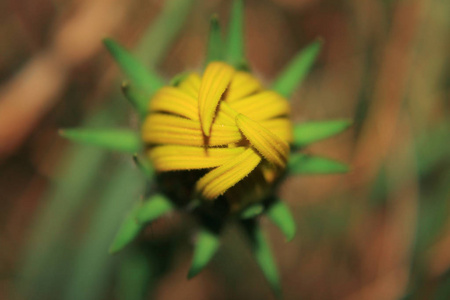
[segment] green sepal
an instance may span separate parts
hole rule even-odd
[[[138,201],[131,210],[126,216],[120,227],[118,232],[115,237],[109,249],[109,253],[112,254],[116,253],[121,250],[135,239],[139,234],[142,228],[142,227],[137,221],[135,216],[141,205]]]
[[[138,112],[141,119],[144,119],[147,113],[148,109],[148,103],[150,99],[148,95],[144,90],[137,87],[132,83],[128,80],[122,82],[122,86],[121,86],[123,94],[124,94],[127,99],[133,106],[137,111]]]
[[[143,202],[139,201],[126,216],[111,246],[109,250],[110,253],[115,253],[121,250],[136,238],[146,223],[153,221],[160,217],[164,214],[172,210],[173,206],[167,198],[159,194],[157,194],[152,196],[147,200]]]
[[[250,219],[255,217],[261,214],[264,210],[264,205],[260,204],[254,204],[245,208],[240,214],[240,218],[243,219]]]
[[[255,258],[263,273],[270,286],[277,298],[281,298],[282,294],[279,276],[277,268],[272,255],[270,247],[258,223],[254,220],[250,220],[248,221],[244,221],[243,224],[250,241],[251,248]]]
[[[272,89],[287,98],[291,97],[296,88],[300,86],[303,80],[312,66],[321,48],[322,42],[321,40],[317,40],[306,47],[306,48],[299,52],[277,78],[272,85]]]
[[[114,58],[118,64],[120,68],[131,81],[137,88],[142,89],[146,96],[147,102],[154,93],[160,88],[164,85],[164,81],[156,73],[152,72],[144,67],[141,62],[136,59],[133,55],[120,45],[111,39],[104,39],[104,44],[110,53]]]
[[[140,206],[135,215],[137,222],[141,224],[147,223],[155,220],[165,214],[173,210],[174,207],[171,201],[166,197],[161,194],[157,194],[152,196]]]
[[[301,124],[294,125],[294,138],[293,145],[299,147],[303,147],[313,143],[330,137],[338,134],[342,132],[352,125],[352,121],[347,119],[341,120],[319,121],[306,122]]]
[[[288,206],[284,202],[279,199],[277,199],[274,203],[270,205],[266,212],[266,214],[269,218],[283,233],[288,241],[291,241],[294,237],[296,233],[296,225],[293,217]]]
[[[326,174],[341,173],[345,173],[349,171],[349,167],[345,164],[334,160],[322,157],[308,155],[301,153],[295,153],[290,156],[288,164],[288,172],[293,175],[300,174]]]
[[[248,69],[248,65],[245,58],[244,33],[244,5],[242,0],[234,0],[232,6],[227,39],[226,51],[225,58],[228,63],[233,66],[237,69],[242,70]]]
[[[73,141],[89,145],[96,146],[109,150],[130,153],[135,153],[140,151],[142,147],[140,136],[135,132],[129,130],[115,129],[66,129],[58,131],[61,136]]]
[[[187,78],[190,73],[188,72],[183,72],[176,75],[171,79],[169,84],[172,86],[176,87],[177,86],[184,80]]]
[[[148,180],[149,180],[153,179],[155,172],[155,171],[151,163],[147,158],[138,156],[139,155],[135,154],[133,156],[133,160],[139,169],[145,176]]]
[[[208,45],[206,59],[206,65],[213,61],[219,61],[223,60],[223,43],[221,35],[221,31],[220,26],[217,15],[212,15],[210,22],[210,27]]]
[[[198,234],[198,239],[196,243],[195,248],[193,259],[190,269],[188,273],[188,278],[191,279],[204,269],[204,268],[210,261],[216,252],[220,245],[220,241],[218,233],[213,232],[207,229],[202,229]]]

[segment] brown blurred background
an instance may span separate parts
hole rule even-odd
[[[269,82],[299,50],[319,36],[324,40],[324,47],[314,68],[292,100],[295,122],[349,117],[355,120],[354,126],[344,134],[310,147],[305,151],[348,162],[352,170],[349,174],[290,178],[283,187],[282,194],[294,212],[298,226],[298,236],[288,245],[276,228],[263,218],[263,228],[268,231],[281,276],[285,299],[450,299],[450,231],[449,104],[450,76],[450,0],[246,0],[245,4],[247,56],[253,69]],[[96,206],[98,188],[94,185],[71,217],[73,221],[59,223],[50,212],[58,184],[74,148],[56,134],[60,127],[82,126],[86,120],[114,105],[116,120],[107,118],[94,124],[136,127],[136,118],[120,94],[120,73],[101,44],[102,37],[111,36],[132,49],[163,13],[165,1],[49,0],[5,0],[0,4],[0,299],[70,299],[71,273],[81,259],[77,254],[96,219],[92,211]],[[194,229],[180,229],[180,216],[173,216],[168,224],[156,225],[154,236],[174,249],[167,267],[155,273],[142,299],[273,299],[272,295],[243,240],[232,227],[225,232],[224,245],[208,269],[193,280],[185,280],[192,253],[190,242]],[[152,65],[168,78],[182,71],[201,68],[203,62],[210,14],[217,12],[223,25],[228,23],[230,1],[180,1],[170,1],[188,8],[185,22],[174,43],[165,49],[166,57]],[[123,285],[116,276],[119,262],[114,261],[102,275],[106,278],[96,292],[82,299],[135,299],[115,287]],[[132,164],[128,157],[95,152],[95,157],[103,159],[101,166],[92,170],[99,186],[105,185],[115,164]],[[59,230],[47,243],[38,228],[51,228],[52,221]],[[42,253],[50,257],[32,272],[29,266]],[[53,261],[49,251],[62,251],[65,255]],[[54,274],[38,285],[30,274],[43,277]],[[59,250],[45,249],[50,243]],[[40,245],[44,248],[36,252],[33,245]],[[161,254],[152,250],[150,258]],[[172,244],[172,238],[185,241]],[[177,230],[186,232],[181,238]]]

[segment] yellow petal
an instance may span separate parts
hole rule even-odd
[[[197,100],[185,92],[177,88],[171,87],[163,87],[155,95],[150,102],[150,111],[153,112],[157,111],[170,113],[185,117],[194,120],[198,120],[198,113]]]
[[[167,146],[158,146],[153,148],[148,151],[149,156],[153,163],[156,170],[161,171],[184,170],[198,169],[211,168],[219,166],[230,160],[230,158],[237,156],[245,151],[245,147],[227,148],[208,148],[200,147],[165,145]]]
[[[230,125],[235,125],[235,119],[238,113],[229,106],[226,102],[222,101],[219,103],[219,107],[217,115],[215,121],[215,123],[219,122],[220,123]]]
[[[190,120],[177,116],[162,114],[151,114],[144,122],[142,126],[142,137],[145,142],[155,144],[170,144],[179,145],[202,146],[215,146],[226,145],[230,143],[236,143],[242,139],[242,135],[236,125],[227,125],[215,123],[211,130],[212,134],[210,138],[205,138],[201,130],[200,123],[197,121]]]
[[[250,117],[256,121],[265,120],[281,116],[290,114],[290,105],[283,97],[276,93],[271,91],[265,91],[260,93],[259,93],[230,103],[230,107],[235,110],[242,114]]]
[[[236,117],[236,123],[239,128],[252,145],[270,162],[283,168],[285,167],[287,159],[289,152],[289,147],[288,143],[283,140],[261,125],[257,122],[241,114]]]
[[[196,99],[198,99],[198,95],[201,82],[201,80],[200,76],[195,73],[192,73],[186,77],[186,79],[181,82],[178,86],[178,88],[185,92]]]
[[[231,82],[225,98],[227,102],[232,102],[260,91],[262,87],[259,81],[253,76],[247,72],[240,71],[235,73]]]
[[[292,143],[293,139],[293,133],[292,122],[287,118],[274,118],[276,119],[264,120],[266,121],[261,121],[260,124],[282,139],[289,143]]]
[[[218,62],[212,62],[207,67],[203,76],[199,92],[199,115],[203,132],[205,136],[210,136],[212,124],[218,104],[223,94],[229,85],[235,70],[230,66],[226,64]]]
[[[258,165],[261,160],[260,155],[252,148],[248,148],[245,152],[231,159],[226,163],[208,173],[197,182],[197,190],[207,199],[215,199],[227,190],[245,177]]]

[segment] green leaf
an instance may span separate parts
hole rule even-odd
[[[157,194],[152,196],[139,207],[136,211],[135,217],[139,224],[147,223],[153,221],[161,216],[166,213],[172,211],[174,207],[171,201],[166,197],[160,194]]]
[[[127,80],[122,82],[122,91],[125,96],[130,102],[133,106],[138,112],[140,116],[141,120],[144,119],[147,114],[148,110],[148,103],[150,99],[149,95],[144,90],[137,87],[129,81]]]
[[[247,65],[245,57],[244,36],[244,6],[242,0],[234,0],[232,6],[231,15],[229,25],[228,35],[226,49],[226,61],[233,66],[238,69],[246,69]]]
[[[158,15],[143,35],[143,36],[136,48],[135,54],[146,67],[154,68],[163,61],[162,58],[165,57],[173,43],[182,30],[185,29],[185,22],[192,9],[193,4],[197,2],[193,0],[167,0],[163,2],[162,10],[158,12]]]
[[[272,89],[287,98],[291,97],[296,88],[300,86],[303,80],[312,66],[318,54],[322,44],[322,40],[317,40],[309,45],[304,49],[297,54],[294,58],[282,72],[274,82],[272,86]]]
[[[115,237],[111,246],[110,247],[109,251],[111,254],[116,253],[122,249],[126,246],[136,238],[140,232],[142,228],[141,224],[138,223],[136,219],[136,214],[142,203],[137,203],[127,215],[122,223],[118,232]]]
[[[343,173],[348,172],[349,168],[346,164],[330,159],[316,156],[312,156],[300,153],[295,153],[290,156],[288,166],[288,172],[291,174],[322,174]]]
[[[213,61],[221,61],[223,58],[223,42],[221,37],[221,33],[220,26],[218,20],[217,15],[213,15],[211,18],[210,23],[210,29],[209,36],[207,53],[206,58],[206,64],[208,64]]]
[[[148,100],[158,89],[164,85],[164,81],[155,73],[151,72],[144,67],[137,59],[133,57],[131,53],[117,43],[111,39],[105,39],[104,44],[105,46],[116,61],[121,69],[136,87],[143,90],[147,99],[147,103]]]
[[[300,124],[294,125],[294,140],[293,145],[300,147],[305,146],[323,139],[325,139],[342,132],[348,128],[352,124],[352,120],[329,120],[331,121],[326,121],[308,122]]]
[[[149,180],[153,179],[154,175],[154,169],[151,163],[148,159],[144,157],[140,157],[136,154],[133,155],[133,160],[139,169],[146,177]]]
[[[296,225],[293,217],[289,209],[281,200],[277,200],[276,202],[271,205],[268,209],[266,213],[269,218],[272,222],[276,224],[286,237],[289,242],[294,238],[296,231]]]
[[[196,245],[193,259],[191,267],[188,274],[188,279],[192,278],[204,269],[204,268],[210,261],[216,252],[220,244],[220,242],[218,234],[213,232],[206,229],[202,229],[199,233],[198,238]]]
[[[72,141],[78,142],[89,145],[101,147],[105,149],[129,153],[139,152],[142,149],[141,140],[138,134],[130,130],[108,129],[104,129],[100,130],[96,129],[66,129],[59,131],[60,135]]]
[[[281,289],[280,281],[278,273],[270,248],[264,235],[261,229],[257,223],[253,221],[248,221],[244,223],[244,228],[246,229],[248,236],[250,240],[252,251],[258,264],[276,296],[280,299],[282,294]]]
[[[241,212],[240,217],[243,219],[249,219],[257,216],[261,214],[264,210],[264,206],[261,204],[253,204],[255,205],[251,205],[246,208]]]

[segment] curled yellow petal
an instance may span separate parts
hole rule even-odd
[[[287,159],[289,152],[289,147],[288,143],[283,140],[261,125],[257,122],[241,114],[236,117],[236,123],[239,128],[252,145],[270,162],[280,167],[284,168],[286,164]]]
[[[206,69],[202,79],[199,91],[198,105],[199,109],[199,115],[203,132],[205,136],[210,136],[211,128],[218,104],[223,94],[229,85],[235,70],[229,65],[219,62],[211,62]]]
[[[192,146],[219,146],[237,142],[242,139],[242,135],[236,125],[232,125],[214,124],[211,130],[212,136],[206,139],[202,132],[199,121],[195,121],[176,116],[163,114],[152,114],[144,122],[142,126],[142,137],[145,142],[155,144],[191,145]]]
[[[166,145],[164,146],[158,146],[149,150],[149,155],[152,160],[155,167],[158,171],[188,170],[195,169],[213,168],[222,165],[229,160],[245,151],[245,147],[225,148],[210,148],[174,145]]]
[[[253,76],[249,72],[240,71],[235,73],[231,82],[228,91],[227,89],[226,101],[231,103],[232,102],[248,96],[260,91],[262,87],[259,81]]]
[[[215,199],[227,190],[245,177],[258,165],[261,160],[260,155],[252,148],[248,148],[247,150],[224,164],[209,172],[197,182],[197,191],[202,193],[203,197],[207,199]]]
[[[188,118],[192,120],[198,120],[198,113],[197,102],[195,98],[184,92],[179,89],[172,87],[163,87],[157,92],[150,103],[150,111],[153,112],[157,111],[162,112],[170,113]]]
[[[260,124],[269,130],[280,138],[288,142],[288,143],[292,143],[293,139],[293,130],[291,121],[287,118],[274,118],[276,119],[264,120],[266,121],[261,121]]]
[[[230,103],[230,107],[235,110],[244,115],[251,116],[252,119],[256,121],[265,120],[281,116],[290,114],[290,105],[283,97],[276,93],[271,91],[266,91],[259,93]]]
[[[195,73],[192,73],[185,78],[178,86],[178,88],[196,99],[198,98],[199,90],[201,82],[201,80],[200,76]]]

